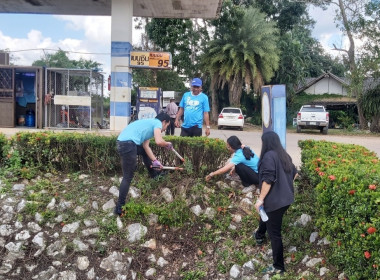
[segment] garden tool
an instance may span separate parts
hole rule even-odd
[[[171,170],[181,170],[181,171],[185,168],[179,167],[173,167],[167,166],[163,166],[162,169]]]
[[[183,163],[185,161],[183,157],[173,148],[172,147],[172,151],[176,154],[175,155],[180,158]]]
[[[181,171],[185,169],[181,167],[162,166],[161,168],[157,167],[154,167],[152,164],[151,168],[157,169],[174,170],[179,170]],[[185,161],[183,157],[172,147],[171,149],[175,154],[176,156],[180,158],[183,163]]]
[[[154,169],[158,169],[157,170],[163,169],[168,170],[181,170],[181,172],[184,168],[179,167],[163,166],[162,167],[162,168],[150,166]]]

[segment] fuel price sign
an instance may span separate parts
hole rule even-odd
[[[141,68],[145,68],[166,69],[171,69],[172,67],[172,60],[171,53],[165,52],[133,52],[132,50],[130,57],[130,67]]]

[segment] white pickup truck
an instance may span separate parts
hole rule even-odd
[[[326,134],[328,133],[329,117],[329,113],[326,111],[324,106],[320,105],[303,105],[297,115],[297,133],[301,133],[301,129],[319,129],[321,133]]]

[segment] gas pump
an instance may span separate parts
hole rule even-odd
[[[137,99],[136,104],[138,117],[139,121],[141,119],[155,118],[160,111],[161,109],[161,90],[160,88],[152,87],[139,87],[137,93]]]

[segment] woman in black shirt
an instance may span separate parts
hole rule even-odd
[[[259,165],[259,182],[260,194],[255,205],[257,212],[262,205],[269,218],[265,223],[260,219],[259,227],[255,234],[255,238],[258,244],[262,244],[265,238],[265,234],[267,230],[270,239],[273,253],[273,266],[268,267],[264,272],[269,273],[283,273],[285,270],[283,252],[283,246],[281,232],[282,222],[283,216],[290,205],[294,200],[294,193],[293,182],[297,175],[297,171],[289,155],[282,146],[279,136],[274,131],[267,131],[262,136],[262,147]]]

